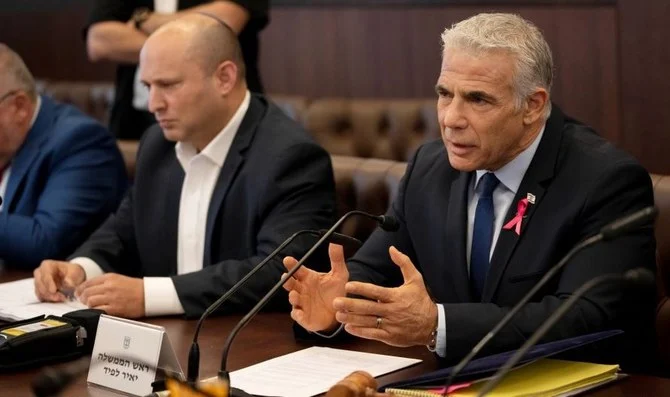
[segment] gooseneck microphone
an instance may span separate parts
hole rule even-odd
[[[454,368],[451,372],[445,383],[445,392],[441,395],[446,396],[446,391],[456,378],[456,377],[466,366],[512,319],[533,296],[581,250],[601,241],[608,241],[654,220],[658,214],[658,209],[654,206],[649,206],[614,221],[601,228],[599,233],[579,243],[574,247],[554,266],[548,270],[545,274],[517,304],[508,311],[505,315],[472,349]]]
[[[639,288],[653,286],[654,284],[654,275],[648,269],[642,268],[636,268],[626,271],[623,275],[619,274],[605,274],[594,278],[585,283],[579,288],[565,301],[558,308],[507,361],[483,387],[477,396],[483,396],[492,391],[494,387],[498,385],[503,378],[524,356],[541,338],[545,336],[550,329],[565,315],[584,294],[594,287],[606,282],[621,281],[632,284]]]
[[[288,238],[262,261],[260,262],[248,273],[216,301],[209,306],[199,319],[196,327],[191,348],[188,355],[187,380],[190,384],[195,384],[199,376],[199,370],[200,354],[198,342],[199,333],[202,327],[204,320],[210,315],[232,296],[237,290],[246,284],[248,280],[271,260],[277,256],[280,252],[296,238],[302,235],[307,234],[320,237],[324,235],[327,231],[302,230],[295,233]],[[338,233],[334,233],[326,238],[332,243],[345,246],[354,246],[358,247],[362,244],[358,239]]]
[[[91,358],[86,356],[68,364],[60,367],[46,367],[35,377],[31,383],[32,390],[36,397],[48,397],[58,395],[77,378],[82,375],[88,370]]]
[[[356,210],[348,212],[344,215],[321,237],[286,275],[280,280],[273,287],[258,303],[250,312],[241,319],[229,335],[224,346],[222,357],[221,366],[218,377],[227,384],[230,390],[230,378],[227,369],[227,359],[232,343],[239,332],[263,307],[283,285],[286,281],[294,275],[314,252],[326,241],[345,220],[352,216],[357,215],[364,216],[376,220],[379,226],[386,231],[397,231],[399,227],[398,221],[394,217],[383,215],[377,216],[361,211]]]

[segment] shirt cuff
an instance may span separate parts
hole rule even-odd
[[[172,280],[170,277],[144,277],[144,286],[145,316],[152,316],[170,315],[179,314],[184,314],[184,309],[178,297],[176,289]]]
[[[89,280],[102,275],[105,273],[99,265],[93,260],[87,257],[76,257],[69,261],[69,262],[77,264],[82,267],[85,273],[85,279]]]
[[[441,304],[437,304],[438,312],[438,325],[437,329],[435,353],[442,358],[446,358],[446,318],[444,306]]]

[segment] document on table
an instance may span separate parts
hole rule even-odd
[[[230,373],[231,386],[243,390],[249,394],[263,396],[300,397],[308,397],[323,393],[338,382],[353,372],[359,370],[365,371],[376,377],[419,363],[422,360],[323,347],[312,347],[265,361]]]
[[[34,292],[34,279],[30,278],[11,282],[4,283],[0,283],[0,319],[14,321],[26,319],[42,315],[53,315],[60,316],[71,311],[88,308],[87,306],[77,301],[71,301],[56,303],[52,303],[40,302]]]

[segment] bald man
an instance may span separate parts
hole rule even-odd
[[[269,22],[269,0],[93,0],[89,19],[84,30],[88,58],[93,62],[112,62],[117,64],[115,85],[116,93],[110,116],[110,129],[117,138],[126,139],[139,139],[146,129],[156,122],[148,108],[147,92],[141,84],[138,71],[138,63],[140,51],[148,36],[166,23],[195,12],[205,12],[214,15],[224,21],[238,35],[247,69],[247,81],[250,91],[263,93],[263,89],[257,64],[259,52],[259,34]]]
[[[301,128],[264,97],[249,92],[244,79],[245,70],[239,45],[234,33],[223,23],[210,16],[192,15],[167,24],[154,33],[145,43],[140,56],[140,77],[149,90],[149,107],[159,124],[147,131],[140,145],[135,184],[117,211],[67,262],[45,261],[35,273],[35,289],[39,298],[46,301],[64,300],[63,289],[73,289],[83,303],[111,314],[129,318],[174,314],[199,315],[292,233],[304,229],[320,229],[330,225],[334,214],[334,185],[330,157]],[[270,263],[233,297],[224,311],[248,310],[282,275],[282,264],[277,260]],[[290,251],[300,255],[309,247],[299,242]]]
[[[34,270],[44,258],[65,258],[83,242],[119,205],[127,186],[127,179],[123,162],[113,137],[101,124],[71,106],[58,103],[45,96],[38,95],[32,75],[20,56],[6,45],[0,43],[0,199],[0,264],[24,270]]]

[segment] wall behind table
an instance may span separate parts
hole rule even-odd
[[[93,64],[88,62],[85,51],[85,45],[82,35],[82,28],[85,24],[93,0],[0,0],[0,41],[10,46],[21,55],[35,76],[42,79],[91,81],[114,80],[114,67],[109,64]]]
[[[535,22],[544,32],[552,48],[557,68],[553,95],[556,102],[568,113],[586,122],[639,158],[651,172],[670,173],[670,160],[666,154],[670,151],[670,97],[665,94],[670,88],[667,72],[670,61],[665,43],[670,35],[670,25],[662,19],[670,13],[670,2],[663,0],[434,0],[274,0],[273,4],[272,23],[262,34],[261,71],[268,92],[316,97],[433,97],[433,87],[439,72],[439,34],[447,25],[481,11],[500,11],[515,12]],[[113,80],[113,66],[103,64],[89,64],[81,34],[92,0],[24,0],[0,2],[0,39],[19,51],[38,78],[58,80]]]
[[[440,34],[446,26],[480,12],[495,10],[518,13],[539,25],[553,50],[557,70],[553,93],[555,101],[573,116],[586,121],[614,141],[620,141],[619,101],[616,12],[614,5],[578,6],[429,6],[410,7],[390,6],[362,7],[287,7],[274,9],[271,24],[262,35],[261,72],[268,91],[289,94],[305,94],[309,97],[333,96],[352,97],[432,97],[439,72],[441,52]]]

